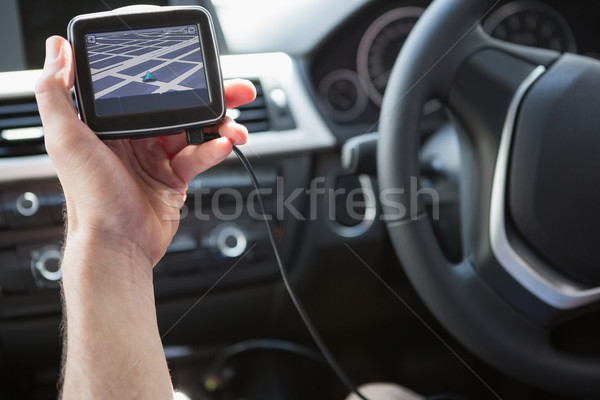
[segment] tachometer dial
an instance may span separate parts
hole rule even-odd
[[[365,85],[361,77],[351,70],[335,70],[324,77],[319,84],[319,94],[330,114],[334,119],[340,122],[346,122],[357,118],[366,108],[368,101]]]
[[[400,7],[392,10],[384,14],[373,22],[366,31],[361,40],[358,51],[357,60],[357,70],[367,83],[369,96],[375,104],[381,105],[385,89],[392,69],[398,55],[407,37],[424,10],[417,7]]]
[[[577,52],[576,43],[572,30],[563,16],[554,9],[546,4],[536,1],[516,1],[502,6],[489,17],[484,24],[484,29],[492,36],[498,39],[524,45],[534,46],[564,52]]]

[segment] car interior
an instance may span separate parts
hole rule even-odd
[[[349,391],[322,355],[286,290],[264,223],[271,223],[289,283],[321,338],[354,385],[388,381],[439,399],[600,399],[600,254],[599,171],[600,139],[600,1],[518,0],[253,0],[143,0],[150,5],[201,5],[213,16],[224,79],[246,78],[256,85],[257,99],[226,114],[249,129],[249,142],[240,148],[250,161],[262,188],[258,192],[235,155],[190,182],[179,229],[154,275],[158,319],[167,360],[179,399],[344,399]],[[112,10],[139,2],[127,0],[3,0],[0,6],[0,330],[0,399],[56,399],[61,365],[61,251],[64,234],[64,201],[56,172],[44,149],[44,135],[33,90],[43,64],[45,39],[52,35],[66,36],[68,21],[80,14]],[[266,217],[258,208],[256,196],[264,198]]]

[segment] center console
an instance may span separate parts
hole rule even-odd
[[[275,277],[277,270],[263,218],[256,204],[256,193],[244,169],[231,160],[228,164],[217,167],[201,175],[190,183],[186,203],[182,209],[180,226],[164,257],[155,268],[155,283],[157,300],[188,295],[208,289],[219,282],[219,290],[235,285],[251,283]],[[60,262],[64,233],[63,223],[64,199],[58,181],[54,179],[45,179],[3,185],[0,199],[0,305],[3,299],[12,298],[10,309],[0,307],[0,317],[30,314],[48,310],[49,304],[53,303],[57,312],[59,304],[58,288],[62,274]],[[295,186],[294,179],[284,180],[279,173],[293,162],[276,165],[256,165],[256,171],[267,210],[267,216],[275,226],[278,241],[284,246],[283,256],[288,257],[285,241],[288,228],[278,216],[276,199],[286,195],[287,186]],[[36,310],[30,301],[23,301],[23,307],[19,307],[19,299],[31,299],[41,296],[49,300],[43,302],[43,307]],[[309,165],[302,157],[293,161],[296,172],[300,164]],[[298,174],[296,180],[301,180],[302,175]]]

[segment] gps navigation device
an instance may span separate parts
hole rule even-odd
[[[81,118],[101,139],[147,137],[188,131],[218,123],[225,115],[225,106],[218,50],[211,17],[205,9],[195,6],[175,7],[129,7],[112,11],[76,16],[68,25],[68,38],[73,48],[75,67],[75,94]]]

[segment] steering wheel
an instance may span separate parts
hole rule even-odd
[[[435,0],[424,13],[405,44],[393,68],[381,110],[378,171],[384,218],[399,260],[412,284],[433,314],[467,348],[503,372],[550,391],[574,395],[600,395],[600,357],[570,352],[557,345],[552,332],[565,321],[591,315],[600,305],[600,89],[600,62],[585,57],[510,44],[494,40],[483,32],[480,24],[497,0]],[[453,264],[445,258],[436,239],[425,202],[436,197],[418,186],[419,168],[420,125],[424,103],[434,98],[443,102],[458,132],[461,152],[460,213],[463,260]]]

